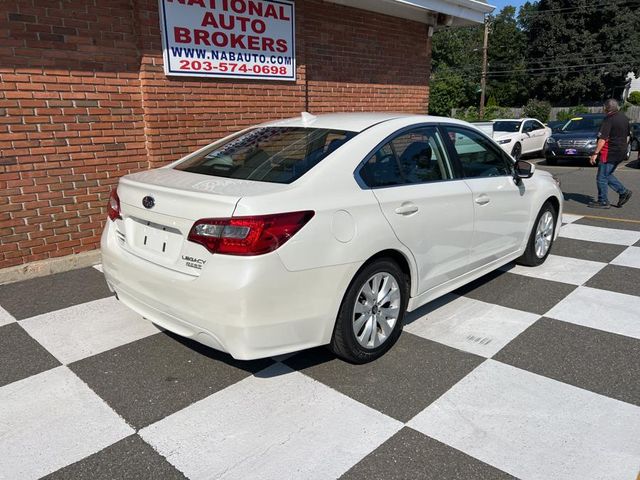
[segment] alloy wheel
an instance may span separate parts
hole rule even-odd
[[[538,258],[543,258],[548,252],[552,242],[554,227],[554,218],[552,212],[546,210],[540,218],[536,227],[535,244],[535,253]]]
[[[379,272],[368,279],[361,287],[355,302],[352,322],[353,332],[358,343],[366,349],[374,349],[385,343],[393,331],[400,314],[401,298],[401,292],[396,278],[388,272]]]

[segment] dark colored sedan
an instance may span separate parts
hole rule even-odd
[[[597,136],[600,126],[605,118],[605,114],[585,114],[578,117],[573,118],[566,123],[560,130],[556,131],[548,138],[544,148],[544,154],[548,165],[556,165],[559,160],[569,160],[576,159],[588,161],[590,156],[594,153],[597,143]],[[630,153],[630,148],[627,153],[627,159]]]

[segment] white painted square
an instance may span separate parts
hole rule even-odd
[[[616,265],[638,268],[640,268],[640,247],[630,246],[611,262],[611,264]],[[640,285],[639,290],[640,292]]]
[[[38,478],[84,458],[134,433],[133,429],[99,397],[66,367],[62,366],[10,384],[0,388],[0,478],[25,480]]]
[[[102,264],[96,264],[98,265],[94,265],[93,268],[94,268],[100,272],[102,273],[103,271]]]
[[[542,265],[536,267],[532,267],[510,264],[502,268],[502,270],[521,275],[576,285],[580,285],[585,283],[608,264],[605,263],[553,255],[549,255],[546,260]]]
[[[111,349],[159,332],[159,330],[150,323],[112,297],[102,299],[44,314],[21,321],[21,326],[61,362],[67,364]]]
[[[235,384],[141,430],[140,435],[171,463],[192,480],[220,478],[229,479],[325,479],[338,477],[402,428],[403,424],[281,364],[276,364],[261,372]]]
[[[562,237],[595,242],[629,246],[634,244],[640,240],[640,232],[591,226],[572,223],[561,227],[559,236]]]
[[[574,222],[584,217],[582,215],[564,214],[562,216],[562,223],[565,224],[569,224]]]
[[[640,339],[640,297],[587,287],[579,287],[551,309],[545,316],[556,319],[600,330]]]
[[[539,315],[512,309],[464,297],[457,297],[451,296],[449,302],[432,310],[406,326],[405,330],[413,334],[465,351],[486,357],[490,357],[494,355],[538,319]]]
[[[0,306],[0,326],[7,325],[7,324],[15,322],[16,320],[12,315]]]
[[[523,480],[633,479],[637,476],[640,456],[640,407],[625,403],[491,360],[487,360],[409,422],[409,426],[440,441]]]

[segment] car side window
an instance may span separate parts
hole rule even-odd
[[[453,175],[452,167],[445,154],[442,141],[436,129],[429,127],[400,134],[373,154],[360,170],[360,176],[369,187],[382,187],[406,184],[414,184],[451,179]]]
[[[364,165],[360,171],[360,175],[368,187],[385,187],[405,184],[405,179],[401,173],[399,164],[392,147],[391,143],[387,143],[375,152]]]
[[[522,132],[525,133],[531,132],[535,129],[535,125],[533,121],[525,121],[523,127]]]
[[[459,160],[461,165],[464,178],[489,177],[512,175],[512,164],[500,150],[496,147],[485,137],[479,133],[464,128],[451,126],[446,128],[451,142]]]
[[[541,130],[545,129],[545,126],[539,122],[535,121],[533,123],[533,129],[536,130]]]
[[[413,184],[450,179],[452,178],[452,169],[444,153],[440,136],[435,128],[425,128],[397,136],[391,143],[407,183]]]

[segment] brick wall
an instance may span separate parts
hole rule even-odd
[[[23,0],[0,3],[0,190],[6,193],[0,197],[0,268],[96,249],[105,219],[105,206],[109,191],[122,174],[162,165],[228,133],[261,121],[297,115],[305,109],[311,112],[392,110],[424,113],[427,109],[430,57],[425,25],[314,0],[296,1],[297,82],[284,82],[189,78],[168,78],[163,74],[157,0],[90,0],[58,1]]]

